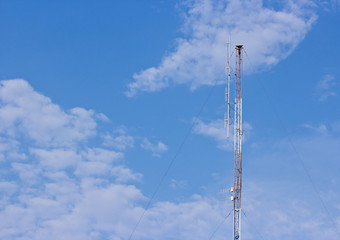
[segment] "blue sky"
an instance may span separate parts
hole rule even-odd
[[[264,239],[339,239],[340,222],[339,179],[340,136],[339,83],[340,2],[336,0],[326,1],[301,0],[297,1],[281,1],[237,0],[221,1],[202,0],[172,1],[0,1],[0,166],[0,239],[128,239],[132,231],[191,126],[192,130],[132,237],[137,240],[160,239],[208,239],[232,208],[228,193],[220,192],[233,185],[233,157],[231,140],[227,138],[223,127],[226,50],[226,38],[230,31],[233,45],[242,43],[248,56],[244,60],[244,82],[243,209],[247,216],[243,218],[243,239],[259,239],[258,231]],[[230,239],[232,235],[232,222],[229,216],[214,235],[213,239]],[[269,97],[264,92],[260,82],[264,85]],[[329,213],[324,209],[320,196]],[[293,144],[301,159],[294,151]]]

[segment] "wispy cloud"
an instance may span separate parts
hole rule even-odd
[[[312,1],[289,1],[279,10],[263,7],[262,1],[256,0],[239,1],[235,0],[226,1],[198,0],[187,1],[185,19],[182,28],[185,37],[176,39],[176,46],[174,50],[165,56],[157,67],[151,67],[133,75],[133,80],[128,86],[127,96],[131,97],[140,92],[155,92],[175,84],[188,84],[192,90],[202,85],[211,85],[223,79],[224,67],[226,60],[226,49],[225,44],[228,33],[231,33],[233,44],[244,44],[248,55],[254,60],[253,64],[256,69],[265,69],[274,65],[291,54],[298,44],[302,41],[316,19],[316,15],[312,11],[314,5]],[[244,69],[249,70],[247,60]]]
[[[157,143],[152,143],[147,139],[146,138],[142,141],[141,146],[142,148],[146,150],[151,151],[153,156],[159,157],[160,155],[168,150],[168,148],[165,144],[160,141],[155,142]]]
[[[219,148],[224,149],[230,150],[233,149],[233,138],[227,138],[227,130],[224,126],[223,120],[215,120],[208,123],[206,123],[201,120],[197,118],[193,120],[195,125],[193,129],[194,133],[201,135],[202,135],[213,138],[217,143]]]
[[[122,166],[118,166],[113,168],[112,167],[111,174],[116,177],[116,181],[121,183],[122,182],[124,183],[134,181],[139,181],[142,179],[143,175],[140,173],[135,173],[130,169],[126,167]]]
[[[122,126],[120,126],[114,130],[113,134],[110,134],[108,133],[103,136],[103,145],[107,147],[113,147],[118,149],[119,150],[126,150],[127,148],[131,148],[134,146],[134,142],[135,140],[133,136],[127,134],[127,130],[126,127]]]
[[[193,131],[197,134],[202,135],[213,138],[217,143],[217,145],[220,149],[231,150],[233,149],[233,128],[231,125],[230,130],[230,136],[228,139],[227,134],[227,130],[228,129],[224,128],[224,124],[223,120],[219,119],[220,120],[214,120],[207,123],[206,123],[201,120],[197,118],[196,118],[192,121],[194,121],[194,126]],[[252,128],[250,124],[244,122],[243,126],[244,130],[247,134],[243,134],[243,141],[245,141],[249,135],[249,133],[251,129]]]
[[[188,183],[186,182],[188,181],[182,180],[171,179],[171,182],[169,186],[173,189],[177,189],[186,187]]]
[[[335,77],[332,75],[327,74],[317,83],[316,87],[316,91],[319,96],[319,101],[324,101],[328,99],[328,98],[332,96],[336,96],[335,85],[336,87]]]
[[[328,130],[326,125],[324,124],[319,124],[318,126],[314,126],[310,124],[309,124],[305,123],[307,124],[302,124],[302,127],[313,130],[313,131],[318,133],[321,134],[328,134]]]

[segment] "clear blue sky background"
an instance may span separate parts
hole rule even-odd
[[[251,239],[268,239],[340,239],[340,177],[340,112],[339,107],[340,1],[217,1],[204,0],[178,1],[11,1],[0,0],[0,7],[0,104],[0,239],[128,239],[172,160],[177,157],[131,239],[209,239],[232,208],[228,193],[220,193],[233,185],[233,156],[231,139],[226,139],[223,127],[226,49],[225,41],[230,31],[233,45],[243,44],[247,54],[244,59],[245,70],[243,107],[244,129],[243,159],[244,163],[243,209],[247,216],[243,218],[243,239]],[[212,239],[231,239],[232,224],[230,216],[218,229]],[[177,156],[177,151],[191,126],[192,131]],[[197,116],[204,103],[203,111]]]

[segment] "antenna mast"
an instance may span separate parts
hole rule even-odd
[[[233,202],[233,240],[241,240],[241,199],[242,177],[242,111],[242,85],[243,63],[243,45],[236,45],[235,50],[236,50],[235,61],[235,90],[234,94],[235,100],[234,102],[230,103],[230,37],[229,35],[228,52],[228,60],[226,70],[227,68],[228,79],[226,96],[227,106],[227,113],[228,117],[225,121],[227,124],[227,136],[229,136],[230,113],[230,104],[234,104],[234,117],[233,121],[234,129],[234,186],[230,190],[234,195],[230,198]]]

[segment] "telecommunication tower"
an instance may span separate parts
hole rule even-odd
[[[228,57],[226,69],[228,78],[226,93],[225,92],[226,98],[227,110],[226,114],[225,123],[227,130],[227,135],[229,138],[229,125],[233,124],[234,128],[234,186],[229,190],[232,194],[231,200],[233,201],[233,240],[241,240],[241,199],[242,177],[242,109],[242,84],[243,62],[243,45],[236,45],[235,50],[235,64],[234,75],[235,79],[234,84],[235,86],[233,94],[234,98],[234,102],[230,102],[230,79],[231,75],[230,58],[231,57],[230,50],[230,35],[228,44],[227,42],[228,53]],[[231,105],[234,105],[234,119],[231,119],[230,115],[230,111]]]

